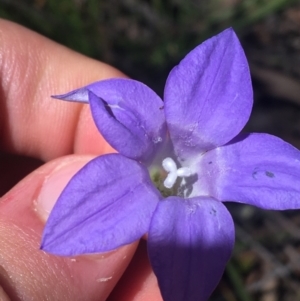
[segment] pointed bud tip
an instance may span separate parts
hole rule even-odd
[[[67,93],[65,94],[55,95],[51,95],[51,98],[67,101],[85,103],[89,103],[88,89],[82,88]]]

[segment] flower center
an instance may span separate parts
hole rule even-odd
[[[160,192],[164,197],[173,196],[179,196],[186,197],[186,192],[187,184],[185,178],[191,176],[193,171],[188,167],[181,167],[177,168],[176,162],[171,157],[167,157],[160,161],[161,165],[156,164],[151,166],[149,170],[151,177],[153,183]]]
[[[163,183],[166,188],[171,189],[174,185],[177,179],[177,177],[187,177],[191,175],[191,170],[187,167],[182,167],[178,169],[177,168],[175,161],[172,158],[168,157],[162,161],[162,165],[164,169],[168,174],[166,178]]]

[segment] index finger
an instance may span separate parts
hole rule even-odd
[[[93,123],[88,106],[79,104],[72,104],[51,99],[50,95],[63,93],[82,86],[94,81],[114,77],[125,77],[122,73],[105,64],[86,57],[18,25],[4,20],[0,20],[0,79],[1,83],[0,100],[0,151],[29,156],[47,161],[57,157],[72,153],[103,153],[108,151],[109,147],[99,133]]]

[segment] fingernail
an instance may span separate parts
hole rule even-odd
[[[65,187],[70,180],[86,163],[93,158],[89,156],[77,158],[69,158],[58,166],[46,177],[36,201],[35,205],[35,209],[37,213],[43,221],[47,220],[50,213],[58,198]]]

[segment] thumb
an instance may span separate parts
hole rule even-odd
[[[1,287],[10,299],[16,301],[27,300],[38,301],[47,300],[82,301],[105,300],[123,273],[131,259],[136,248],[136,244],[132,244],[106,254],[99,254],[69,258],[50,255],[38,249],[44,224],[58,196],[66,184],[75,173],[93,157],[86,156],[77,156],[73,155],[55,160],[39,168],[20,182],[16,186],[0,199],[0,297],[1,295]]]

